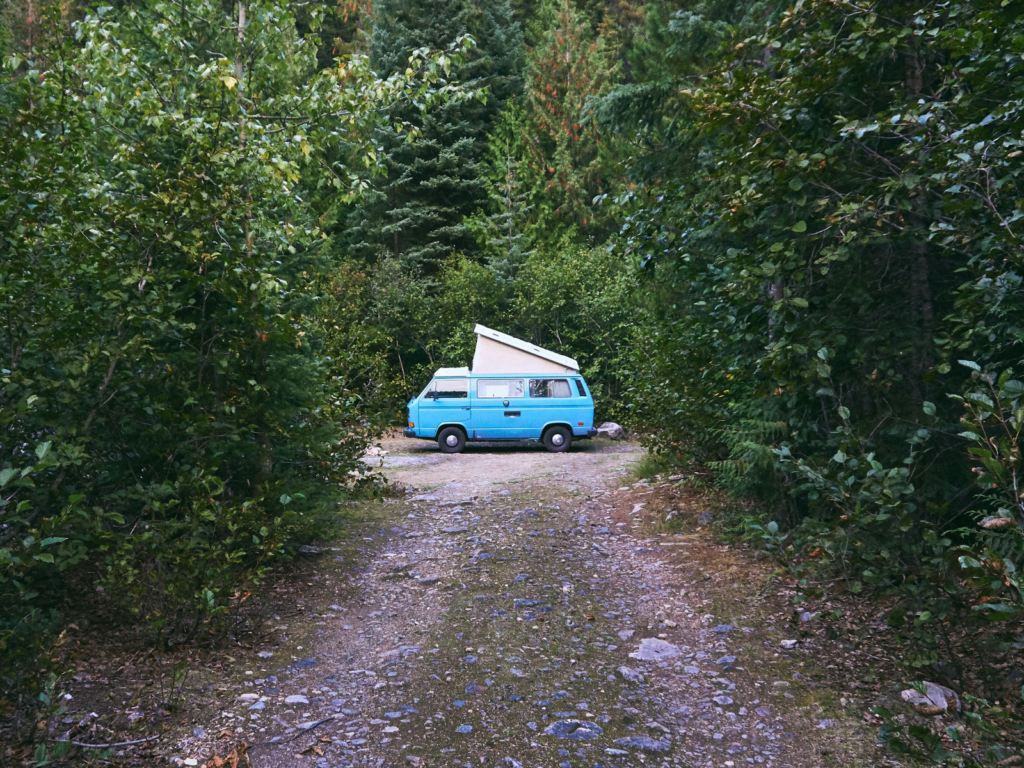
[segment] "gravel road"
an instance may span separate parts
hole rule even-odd
[[[243,679],[213,718],[182,744],[181,757],[215,754],[213,738],[231,733],[250,744],[249,757],[256,768],[283,766],[462,766],[555,767],[811,765],[795,758],[796,745],[806,742],[782,713],[794,683],[746,668],[744,648],[752,628],[715,623],[693,599],[687,551],[693,536],[649,533],[639,520],[648,486],[627,476],[629,467],[642,455],[635,445],[598,440],[578,443],[569,453],[549,454],[535,446],[470,446],[462,455],[442,455],[431,442],[386,441],[386,456],[366,458],[406,489],[405,498],[384,502],[346,541],[319,554],[306,609],[300,616],[275,615],[270,644],[255,651]]]

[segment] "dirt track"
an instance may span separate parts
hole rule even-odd
[[[349,535],[314,557],[289,603],[277,607],[256,647],[237,651],[218,680],[203,672],[189,680],[190,697],[206,699],[173,741],[166,735],[159,751],[178,765],[199,765],[243,742],[255,768],[365,766],[524,766],[531,768],[658,766],[784,766],[869,765],[877,762],[865,730],[836,716],[808,676],[803,662],[778,652],[777,628],[758,626],[756,584],[763,574],[736,560],[695,525],[678,534],[657,527],[666,510],[658,495],[672,484],[636,482],[628,470],[643,454],[636,445],[599,440],[577,443],[569,453],[549,454],[536,445],[471,445],[462,455],[442,455],[432,443],[400,439],[384,442],[385,456],[366,458],[407,489],[403,498],[354,505]],[[720,582],[730,602],[710,596],[706,589]],[[696,520],[701,510],[682,506],[673,512]]]

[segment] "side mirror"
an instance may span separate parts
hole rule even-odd
[[[435,391],[429,391],[424,395],[425,399],[436,399],[437,397],[437,392]]]

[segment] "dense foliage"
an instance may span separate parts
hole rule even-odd
[[[917,662],[929,663],[942,630],[973,612],[997,619],[1019,611],[1022,509],[1016,484],[1020,469],[1020,362],[1023,357],[1020,226],[1022,20],[1017,7],[999,2],[858,5],[838,1],[797,5],[748,38],[732,34],[736,28],[677,14],[676,39],[725,40],[711,58],[681,61],[674,77],[614,94],[598,116],[610,127],[637,126],[648,141],[637,152],[671,163],[669,176],[655,170],[651,158],[636,165],[646,185],[623,229],[621,244],[642,259],[655,300],[649,306],[655,354],[631,405],[659,449],[710,464],[726,486],[770,503],[778,520],[797,528],[787,547],[814,553],[842,572],[855,592],[869,587],[898,591],[921,615],[914,629],[923,646]],[[988,515],[984,536],[971,523]]]
[[[1,15],[7,62],[0,88],[0,281],[4,315],[0,328],[0,586],[5,636],[60,619],[34,611],[71,571],[118,590],[168,639],[182,640],[273,560],[330,525],[330,502],[356,482],[370,424],[401,422],[404,404],[439,366],[468,364],[478,322],[577,357],[598,399],[598,416],[624,420],[673,463],[710,468],[721,487],[757,501],[764,514],[748,529],[802,574],[810,561],[843,576],[851,591],[899,594],[893,621],[920,645],[914,663],[931,664],[944,631],[956,622],[1014,616],[1022,605],[1024,505],[1020,479],[1024,349],[1020,178],[1024,163],[1024,18],[1017,3],[728,0],[347,2],[325,6],[126,3],[115,8],[62,5],[49,15],[28,16],[11,0]]]
[[[303,184],[322,183],[346,190],[360,174],[327,158],[343,144],[348,158],[371,157],[370,131],[408,102],[427,108],[448,98],[443,59],[461,53],[462,40],[443,54],[417,53],[403,72],[381,80],[359,56],[316,73],[315,41],[298,37],[287,4],[239,5],[230,16],[216,3],[193,3],[186,14],[174,5],[156,2],[123,9],[97,8],[68,29],[56,13],[38,22],[36,47],[10,59],[0,90],[0,162],[4,169],[0,186],[0,293],[4,320],[0,336],[0,516],[0,651],[9,663],[23,642],[39,636],[40,607],[60,598],[61,579],[74,569],[150,624],[167,643],[185,641],[207,615],[224,611],[246,583],[259,581],[273,561],[334,525],[334,501],[360,484],[364,466],[358,459],[370,435],[353,396],[331,372],[316,325],[321,301],[304,287],[333,268],[320,252],[322,237],[303,200]]]

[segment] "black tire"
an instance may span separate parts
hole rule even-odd
[[[454,427],[448,427],[441,430],[437,437],[437,443],[439,447],[443,452],[452,454],[461,452],[465,446],[466,440],[466,435],[461,429]]]
[[[549,452],[563,452],[568,450],[572,441],[572,435],[569,429],[561,426],[555,426],[548,429],[543,436],[543,441],[544,445]]]

